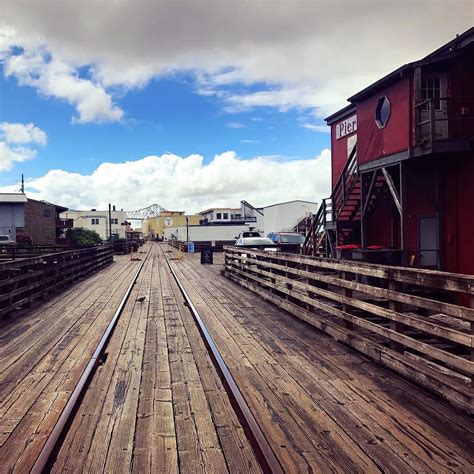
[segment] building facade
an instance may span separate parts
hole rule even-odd
[[[59,217],[61,213],[66,211],[69,208],[49,203],[45,201],[39,201],[29,198],[25,204],[25,221],[24,230],[31,238],[33,245],[54,245],[59,244],[64,236],[64,231],[69,226],[68,222],[64,221]]]
[[[474,80],[474,27],[420,60],[406,64],[348,99],[351,104],[326,119],[331,128],[332,170],[332,195],[322,203],[326,212],[320,212],[312,230],[319,228],[311,249],[314,254],[320,250],[319,244],[323,242],[328,256],[335,256],[334,248],[343,245],[360,246],[362,258],[375,250],[382,253],[386,249],[396,253],[394,263],[470,274],[474,274],[474,249],[470,241],[474,228],[474,215],[471,206],[474,201]]]
[[[166,229],[184,226],[199,225],[200,219],[200,215],[185,215],[185,211],[161,211],[160,216],[148,219],[143,222],[142,230],[145,235],[153,239],[158,238],[163,240]]]
[[[89,211],[71,210],[61,213],[61,218],[66,219],[73,219],[73,228],[81,228],[96,231],[103,240],[108,240],[110,236],[110,228],[112,235],[118,238],[126,238],[127,222],[126,214],[124,210],[117,211],[114,205],[110,213],[110,220],[109,218],[109,210],[100,210],[92,209]]]
[[[16,241],[17,228],[23,228],[25,224],[25,204],[27,201],[26,195],[22,193],[0,193],[0,235],[8,235],[12,240]]]
[[[299,200],[295,200],[286,202],[274,204],[263,208],[264,218],[264,232],[265,236],[272,232],[292,232],[301,220],[316,213],[318,209],[318,204],[315,202]]]

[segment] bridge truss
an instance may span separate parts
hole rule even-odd
[[[156,203],[141,209],[130,211],[126,211],[126,215],[127,219],[134,220],[143,220],[151,218],[160,216],[161,212],[166,210],[163,207]]]

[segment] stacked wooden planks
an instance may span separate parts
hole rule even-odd
[[[319,329],[348,344],[379,362],[409,377],[447,399],[458,407],[472,413],[472,382],[474,363],[471,359],[473,334],[474,308],[469,307],[469,302],[474,302],[474,277],[427,270],[392,267],[285,254],[269,254],[264,252],[243,250],[232,247],[225,250],[225,275]]]
[[[171,275],[159,246],[154,244],[107,349],[107,360],[97,371],[76,415],[53,467],[53,472],[76,471],[101,472],[193,472],[259,472],[259,467],[241,426],[232,408],[193,320]]]
[[[113,250],[110,245],[91,247],[84,249],[51,253],[41,256],[0,263],[0,317],[12,313],[16,308],[27,305],[75,281],[99,270],[113,261]]]
[[[50,299],[38,308],[21,316],[4,321],[0,327],[0,471],[28,472],[33,465],[90,358],[99,340],[120,302],[136,270],[138,263],[132,262],[126,257],[122,257],[102,271]]]
[[[330,470],[349,472],[472,471],[472,433],[474,426],[471,419],[448,404],[345,346],[284,311],[257,298],[250,292],[218,274],[219,266],[203,266],[198,263],[198,256],[186,255],[183,259],[172,264],[204,321],[255,416],[286,472],[325,472]]]

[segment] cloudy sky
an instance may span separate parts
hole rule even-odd
[[[26,176],[28,195],[74,208],[105,207],[109,201],[131,211],[156,202],[165,207],[194,211],[214,205],[237,205],[242,198],[258,206],[291,199],[319,200],[329,194],[330,139],[323,118],[344,106],[347,97],[399,66],[422,57],[474,24],[472,0],[354,0],[142,1],[108,0],[96,1],[0,0],[0,190],[16,190],[22,173]]]

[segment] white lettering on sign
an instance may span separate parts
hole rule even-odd
[[[357,116],[355,115],[341,122],[336,125],[336,139],[339,139],[345,136],[355,132],[357,131]]]

